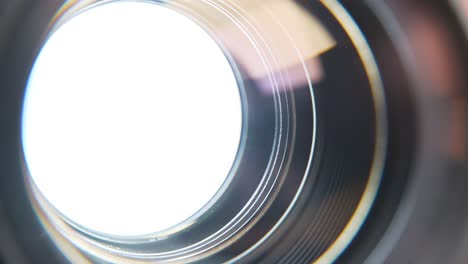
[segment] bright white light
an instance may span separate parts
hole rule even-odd
[[[240,139],[242,118],[239,91],[233,71],[223,52],[214,40],[196,24],[182,15],[155,4],[139,2],[111,2],[91,9],[73,18],[52,35],[39,55],[30,77],[24,106],[22,135],[26,161],[33,180],[44,195],[62,214],[77,223],[92,230],[115,235],[130,236],[147,234],[166,229],[182,222],[197,212],[212,199],[226,179],[235,158]]]

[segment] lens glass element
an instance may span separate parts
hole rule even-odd
[[[220,195],[223,184],[228,184],[230,172],[238,150],[242,127],[242,112],[237,78],[228,58],[212,37],[197,24],[183,15],[159,5],[143,2],[120,2],[116,1],[92,7],[73,17],[51,34],[36,60],[28,83],[23,110],[22,137],[25,159],[32,179],[46,199],[68,220],[75,225],[98,233],[120,236],[139,236],[165,230],[201,214]]]

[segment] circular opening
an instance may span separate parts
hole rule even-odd
[[[118,236],[136,236],[154,233],[176,226],[197,214],[219,195],[221,186],[226,183],[236,156],[241,136],[242,114],[238,83],[229,61],[214,39],[197,24],[180,14],[159,5],[145,2],[120,1],[95,6],[75,16],[56,30],[46,42],[33,67],[26,92],[23,112],[22,137],[25,159],[32,179],[46,199],[66,218],[78,225],[91,231]]]

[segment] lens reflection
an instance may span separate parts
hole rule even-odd
[[[34,183],[56,209],[75,224],[100,233],[122,236],[144,235],[167,229],[191,217],[212,200],[226,181],[236,155],[241,135],[242,115],[238,84],[228,59],[214,40],[199,26],[184,16],[158,5],[138,2],[113,2],[92,8],[74,17],[52,34],[43,48],[35,64],[28,84],[23,116],[23,142],[26,161]]]

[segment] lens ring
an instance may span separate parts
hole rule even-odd
[[[210,14],[221,14],[219,18],[234,26],[220,31],[219,23],[210,23],[214,19],[201,16],[198,8],[195,12],[190,2],[172,1],[169,6],[200,24],[217,39],[230,58],[236,58],[234,64],[239,65],[238,72],[242,89],[245,122],[243,139],[245,143],[237,162],[237,173],[219,201],[212,205],[215,210],[187,228],[131,240],[105,237],[75,229],[53,212],[32,186],[32,199],[40,200],[35,210],[48,222],[44,224],[49,233],[65,248],[78,248],[87,255],[111,262],[142,262],[159,260],[170,261],[208,261],[222,257],[225,261],[238,259],[225,254],[226,251],[238,252],[239,257],[248,257],[262,251],[263,243],[267,244],[293,219],[297,209],[304,205],[304,199],[313,192],[315,184],[320,184],[320,164],[324,151],[323,138],[329,137],[322,130],[328,121],[321,121],[317,114],[315,90],[320,89],[313,86],[310,74],[310,65],[305,62],[297,47],[288,46],[300,60],[300,73],[306,76],[307,90],[296,91],[290,68],[282,68],[285,59],[278,56],[273,42],[277,36],[269,38],[264,22],[242,7],[214,1],[199,1]],[[325,197],[331,196],[337,191],[342,193],[330,205],[317,211],[322,221],[315,223],[306,234],[317,232],[325,219],[330,220],[327,228],[322,230],[315,240],[329,240],[334,233],[339,239],[331,246],[332,257],[338,254],[355,234],[364,220],[375,196],[380,180],[386,137],[384,128],[386,123],[384,100],[378,90],[381,84],[372,54],[362,38],[353,36],[360,32],[340,5],[332,1],[322,2],[342,25],[343,21],[350,27],[344,28],[358,53],[372,90],[373,106],[376,113],[376,141],[373,149],[375,156],[363,199],[357,209],[356,217],[351,217],[351,224],[341,232],[324,233],[338,224],[342,225],[348,218],[347,214],[333,214],[337,207],[354,207],[354,203],[346,199],[347,195],[340,177],[348,172],[338,172],[326,187]],[[260,61],[261,70],[251,68],[230,42],[233,35],[250,44],[241,50],[255,57],[247,62]],[[294,39],[269,9],[259,11],[276,26],[275,31],[294,44]],[[308,252],[302,252],[300,248],[313,242],[309,236],[300,244],[294,243],[296,257],[305,254],[321,255],[325,250],[310,246]],[[233,212],[228,212],[231,202],[246,186],[241,184],[247,183],[248,192],[239,197],[245,200],[237,204]],[[247,170],[246,164],[255,164],[259,157],[266,170]],[[254,156],[255,145],[260,141],[264,137],[260,156]],[[316,133],[320,133],[318,142],[316,147]],[[305,168],[302,172],[296,173],[297,168]],[[93,2],[93,4],[101,4],[106,2]],[[72,258],[77,255],[74,249]],[[258,77],[265,73],[264,79]],[[333,217],[339,220],[336,224]],[[255,179],[249,179],[253,174]]]

